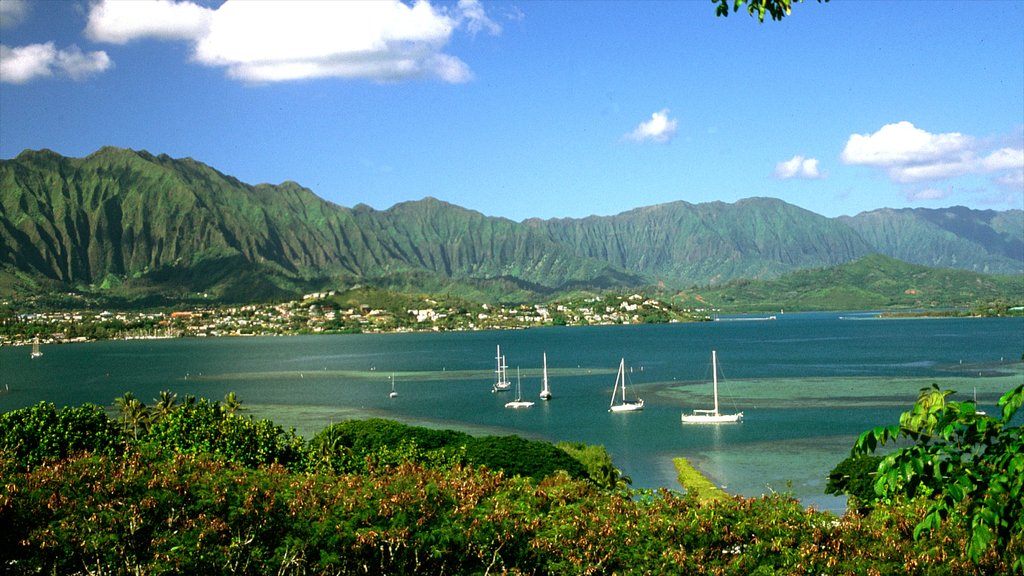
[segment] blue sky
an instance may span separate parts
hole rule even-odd
[[[301,2],[42,1],[0,0],[0,158],[12,158],[25,149],[49,148],[67,156],[85,156],[106,144],[195,159],[248,183],[295,181],[343,207],[364,203],[379,209],[428,195],[490,215],[515,219],[612,215],[632,208],[680,200],[695,203],[772,196],[830,217],[881,208],[966,206],[982,209],[1024,208],[1024,1],[842,1],[797,3],[788,19],[763,24],[741,12],[719,19],[710,1],[597,1]]]

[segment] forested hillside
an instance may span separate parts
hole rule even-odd
[[[50,151],[28,151],[0,163],[0,289],[5,292],[83,289],[139,298],[154,295],[245,301],[287,298],[308,291],[364,283],[407,290],[444,291],[509,300],[539,299],[572,289],[634,288],[657,283],[672,288],[723,284],[736,279],[771,279],[791,271],[844,264],[875,252],[913,263],[999,274],[1024,274],[1024,211],[999,212],[952,208],[945,210],[883,210],[833,220],[775,199],[752,198],[731,204],[678,202],[639,208],[613,216],[516,222],[486,215],[430,198],[378,210],[362,204],[349,209],[327,202],[297,183],[249,185],[194,160],[106,147],[84,158],[67,158]]]

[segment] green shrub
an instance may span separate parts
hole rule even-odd
[[[101,407],[91,404],[57,409],[53,403],[42,402],[37,405],[0,414],[0,452],[13,460],[20,469],[29,469],[46,462],[58,461],[78,452],[109,452],[119,449],[126,440],[119,426],[110,421]]]

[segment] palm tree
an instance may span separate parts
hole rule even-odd
[[[241,402],[237,397],[236,393],[233,391],[227,394],[224,399],[224,408],[228,414],[233,414],[244,409]]]
[[[171,413],[177,406],[177,394],[167,391],[161,391],[155,401],[156,402],[153,413],[154,420],[159,420]]]
[[[145,404],[139,400],[131,392],[127,392],[114,401],[115,407],[121,412],[122,418],[122,422],[126,431],[131,431],[134,439],[138,439],[140,430],[145,431],[149,421],[149,411]]]

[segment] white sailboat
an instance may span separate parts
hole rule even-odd
[[[398,397],[398,394],[395,389],[395,381],[394,374],[392,374],[390,378],[391,382],[391,391],[389,395],[389,398],[394,398]]]
[[[703,424],[704,423],[726,423],[739,422],[743,416],[742,412],[731,414],[723,414],[719,412],[718,389],[717,366],[717,359],[716,352],[712,350],[712,370],[713,376],[714,408],[710,410],[702,409],[695,409],[692,414],[684,414],[680,417],[683,423]]]
[[[518,366],[517,369],[517,388],[516,386],[517,393],[516,400],[505,403],[505,408],[511,408],[515,409],[532,407],[535,403],[532,401],[526,401],[522,400],[521,391],[521,384]]]
[[[550,400],[552,396],[549,385],[546,357],[546,351],[543,355],[543,368],[542,385],[542,389],[539,395],[541,399],[546,400]]]
[[[638,411],[643,409],[644,403],[642,399],[638,398],[634,401],[627,401],[626,396],[626,377],[624,367],[624,358],[620,360],[620,364],[609,408],[609,412],[623,412]],[[621,400],[617,405],[616,401],[616,397],[619,392],[621,389]]]
[[[32,350],[30,356],[33,359],[37,358],[42,356],[43,354],[40,350],[40,345],[38,337],[34,339],[33,344]]]
[[[498,345],[496,359],[497,363],[496,374],[496,380],[492,388],[492,392],[508,391],[511,387],[511,383],[507,377],[507,365],[505,362],[505,358],[500,351],[500,345]]]

